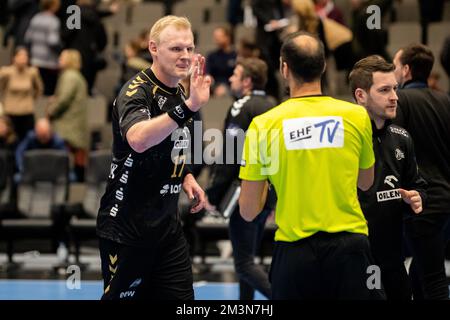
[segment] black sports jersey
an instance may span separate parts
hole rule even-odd
[[[414,151],[413,142],[409,134],[406,130],[387,121],[384,127],[378,130],[372,121],[373,135],[373,147],[376,160],[375,165],[375,175],[374,182],[371,188],[365,192],[358,190],[359,200],[364,214],[368,222],[370,247],[375,264],[381,269],[381,279],[388,299],[410,300],[411,292],[408,276],[403,261],[403,230],[404,218],[410,218],[415,216],[410,207],[402,199],[398,188],[403,188],[409,190],[413,189],[419,191],[422,198],[422,205],[425,206],[425,191],[427,184],[419,174]]]
[[[207,189],[208,198],[211,204],[216,205],[220,202],[221,197],[223,197],[233,181],[237,179],[239,174],[240,164],[242,157],[242,149],[238,149],[239,145],[239,139],[242,139],[242,144],[245,137],[245,132],[248,128],[253,118],[271,109],[274,105],[268,98],[263,90],[255,90],[249,95],[247,95],[235,101],[229,109],[224,124],[224,145],[222,154],[223,164],[216,164],[213,168],[211,174],[211,186]],[[233,150],[232,154],[227,154],[227,151],[231,151],[226,144],[231,142],[233,140]]]
[[[377,129],[372,121],[373,137],[373,147],[376,160],[375,165],[375,173],[374,182],[371,188],[365,192],[358,190],[359,200],[363,211],[370,224],[370,220],[380,218],[385,214],[397,215],[402,216],[403,208],[403,203],[398,188],[403,188],[408,190],[413,189],[419,191],[423,201],[425,201],[427,183],[419,174],[415,156],[413,142],[409,134],[406,130],[387,121],[385,125],[382,129]]]
[[[177,220],[177,205],[186,166],[186,157],[191,143],[190,134],[191,120],[181,129],[177,129],[176,133],[169,136],[160,143],[141,153],[137,153],[131,148],[126,139],[127,130],[138,122],[159,116],[184,101],[185,97],[182,87],[172,88],[167,87],[157,79],[151,70],[148,69],[139,73],[124,85],[115,101],[112,113],[113,139],[113,154],[110,173],[105,193],[102,198],[97,221],[97,234],[101,237],[123,244],[135,246],[151,246],[168,236],[170,225]]]

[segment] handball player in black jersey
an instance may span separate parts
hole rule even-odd
[[[100,249],[104,287],[103,299],[166,299],[189,300],[194,298],[191,264],[186,241],[183,234],[177,207],[179,193],[184,190],[193,203],[191,213],[199,212],[205,206],[205,195],[189,170],[188,155],[191,149],[192,118],[209,99],[211,79],[204,75],[205,57],[194,54],[194,40],[190,22],[185,17],[165,16],[156,22],[150,31],[149,50],[153,58],[152,67],[137,74],[123,86],[115,101],[112,114],[113,142],[111,169],[105,194],[102,198],[97,221],[97,233],[100,239]],[[179,82],[190,75],[190,97],[186,98],[184,89]]]

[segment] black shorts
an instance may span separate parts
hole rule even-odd
[[[359,299],[368,300],[385,298],[383,287],[370,289],[366,282],[371,275],[368,271],[368,267],[373,263],[370,251],[368,237],[364,235],[344,232],[332,233],[318,232],[312,236],[295,242],[275,242],[275,246],[270,275],[272,287],[272,298],[276,300],[307,299],[323,299],[327,300],[346,299]]]
[[[100,250],[102,271],[104,282],[104,292],[101,300],[120,299],[132,300],[137,299],[160,300],[194,300],[193,279],[190,258],[188,252],[188,247],[180,225],[173,236],[154,247],[133,247],[120,244],[100,237]]]

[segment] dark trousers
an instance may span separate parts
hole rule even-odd
[[[267,83],[265,88],[268,95],[272,96],[278,101],[280,101],[282,97],[280,97],[280,85],[276,76],[279,69],[279,56],[281,47],[281,43],[276,32],[265,32],[261,26],[262,30],[258,29],[256,34],[257,42],[261,51],[261,57],[267,64],[268,68]]]
[[[52,96],[55,92],[58,76],[59,72],[58,69],[39,68],[40,75],[44,84],[44,95],[47,96]]]
[[[131,247],[101,238],[99,247],[100,251],[102,272],[104,283],[104,292],[101,300],[139,300],[143,299],[150,300],[194,300],[192,268],[186,241],[180,225],[161,243],[149,243],[149,247]]]
[[[369,266],[373,265],[369,245],[368,237],[364,235],[344,232],[332,233],[318,232],[312,236],[295,242],[288,242],[276,241],[270,274],[272,289],[272,299],[277,300],[292,300],[296,299],[309,300],[323,299],[328,300],[344,299],[365,300],[380,300],[385,298],[383,287],[369,289],[369,285],[371,274]]]
[[[449,300],[449,289],[446,277],[445,268],[445,249],[449,236],[444,233],[446,226],[450,220],[450,215],[446,214],[426,214],[413,217],[405,220],[405,230],[407,241],[413,256],[410,272],[413,290],[413,295],[415,300],[429,299],[434,300]]]
[[[32,114],[28,115],[22,115],[18,116],[14,115],[10,115],[10,118],[13,125],[18,138],[19,142],[22,141],[30,130],[34,130],[35,121],[34,120],[34,116],[35,115]]]
[[[259,291],[265,296],[270,299],[271,295],[271,291],[268,276],[262,265],[257,265],[254,261],[255,255],[261,244],[263,236],[265,224],[271,210],[267,209],[263,210],[254,221],[250,222],[245,221],[241,216],[239,212],[239,205],[231,215],[229,223],[229,234],[232,245],[235,269],[239,278],[240,300],[253,300],[255,289]]]
[[[372,215],[366,215],[369,228],[369,239],[372,255],[376,264],[380,267],[382,282],[385,290],[386,296],[388,300],[411,300],[412,293],[410,281],[404,264],[403,245],[403,218],[401,210],[395,214],[391,212],[386,212],[381,210]]]

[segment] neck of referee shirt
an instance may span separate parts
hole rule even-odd
[[[320,95],[322,94],[321,86],[319,81],[315,81],[317,82],[308,82],[292,84],[289,86],[290,90],[290,97],[299,97],[303,96]]]

